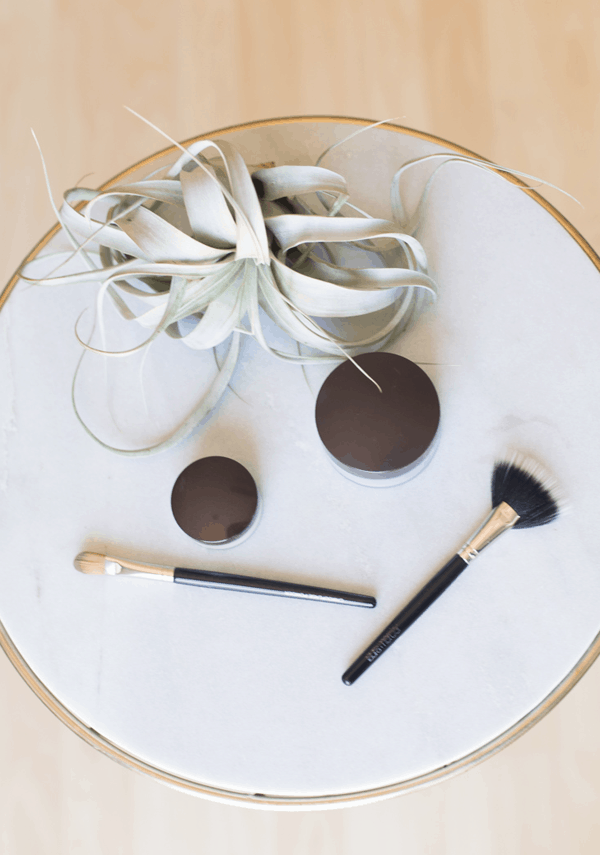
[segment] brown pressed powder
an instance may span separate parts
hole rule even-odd
[[[368,483],[394,484],[413,476],[429,459],[433,451],[440,418],[439,399],[433,383],[425,372],[410,360],[392,353],[377,352],[360,355],[354,359],[369,376],[365,375],[349,360],[336,367],[323,383],[317,399],[315,412],[317,431],[332,460],[346,475]],[[377,388],[372,380],[378,383],[382,391]]]
[[[250,472],[240,463],[227,457],[216,456],[202,458],[192,463],[181,472],[174,485],[171,497],[171,507],[176,521],[182,530],[191,537],[208,546],[221,546],[232,545],[249,532],[250,527],[257,521],[259,502],[257,486]]]

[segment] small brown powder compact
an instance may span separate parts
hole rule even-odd
[[[413,362],[394,353],[376,352],[359,355],[354,360],[365,373],[349,360],[336,367],[322,385],[316,403],[316,426],[320,437],[335,466],[346,476],[362,484],[373,486],[391,486],[411,479],[425,467],[435,452],[440,416],[440,405],[436,389],[427,374]]]
[[[223,547],[236,545],[248,536],[257,524],[260,513],[260,499],[254,478],[242,464],[228,457],[214,456],[199,459],[187,466],[178,477],[172,490],[171,505],[176,522],[184,532],[207,547]]]

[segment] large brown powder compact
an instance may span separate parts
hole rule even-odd
[[[319,435],[334,464],[343,474],[360,483],[375,486],[391,486],[408,480],[420,472],[430,460],[435,450],[440,416],[440,406],[436,389],[427,374],[413,362],[394,353],[377,352],[359,355],[354,360],[368,376],[362,373],[350,359],[335,368],[322,385],[316,403],[316,424]]]

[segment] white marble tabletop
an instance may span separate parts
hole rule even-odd
[[[0,314],[0,487],[1,516],[0,619],[23,660],[53,696],[88,728],[147,766],[222,794],[262,794],[289,801],[379,792],[452,766],[502,737],[550,695],[588,651],[600,629],[600,585],[596,489],[600,466],[594,431],[600,415],[599,272],[588,255],[552,214],[506,179],[464,164],[455,164],[438,173],[419,235],[440,291],[438,301],[393,348],[422,365],[437,386],[442,412],[440,443],[433,461],[419,477],[399,487],[377,490],[352,483],[335,471],[320,448],[313,417],[315,393],[328,368],[302,370],[275,362],[249,340],[229,393],[205,425],[179,448],[146,460],[117,457],[98,446],[82,431],[71,409],[70,388],[79,353],[72,327],[94,298],[94,286],[47,288],[18,284]],[[489,510],[489,480],[495,457],[513,449],[533,454],[556,476],[570,508],[547,528],[513,532],[489,549],[385,657],[350,689],[340,682],[343,670],[420,586],[453,554]],[[151,348],[142,380],[138,362],[126,368],[87,362],[79,383],[85,413],[113,439],[152,440],[186,413],[214,372],[213,359],[165,338]],[[174,479],[190,461],[213,453],[235,457],[254,473],[264,504],[261,522],[251,538],[235,548],[215,554],[189,539],[172,519],[169,502]],[[71,561],[84,548],[152,561],[282,578],[375,594],[379,603],[375,611],[75,573]],[[334,151],[327,165],[348,177],[353,200],[375,216],[389,216],[389,182],[401,162],[439,147],[418,137],[377,129]],[[312,162],[324,147],[348,133],[348,125],[291,123],[230,133],[248,162]],[[408,203],[414,205],[428,172],[424,167],[407,181]]]

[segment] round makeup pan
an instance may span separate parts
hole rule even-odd
[[[185,533],[206,547],[221,548],[236,545],[251,533],[258,521],[259,511],[259,496],[254,478],[242,464],[230,458],[221,456],[211,456],[194,461],[183,470],[174,484],[171,496],[171,507],[176,522]]]
[[[315,416],[318,433],[333,463],[343,474],[360,483],[373,486],[389,486],[401,483],[415,476],[429,461],[434,452],[440,417],[440,406],[436,390],[428,375],[415,363],[394,353],[377,352],[363,354],[338,366],[323,383],[316,402]]]

